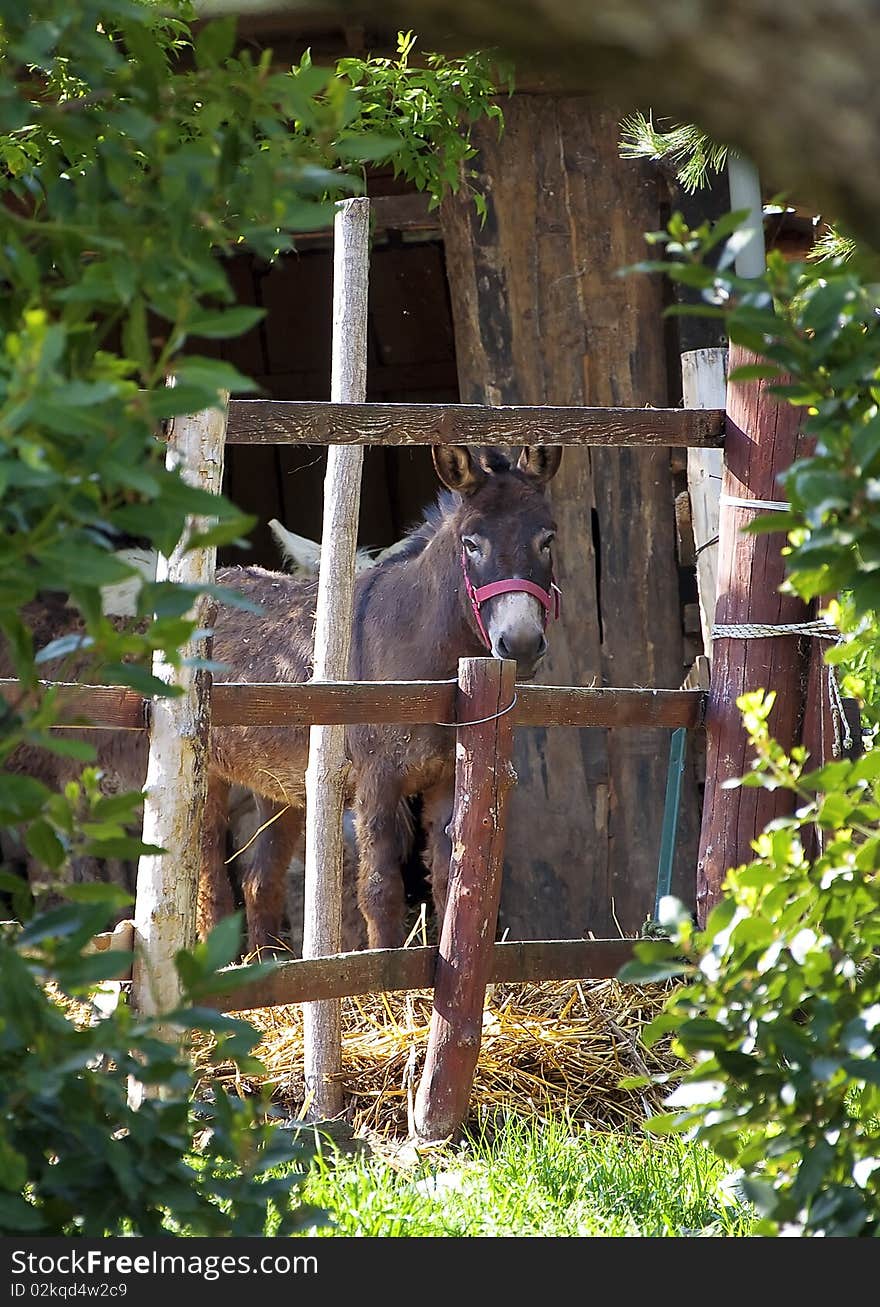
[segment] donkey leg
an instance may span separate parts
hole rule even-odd
[[[451,784],[440,784],[423,794],[422,819],[426,834],[425,861],[429,872],[438,936],[441,934],[446,905],[452,844],[449,831],[452,815],[455,787]]]
[[[355,825],[358,853],[358,903],[367,926],[367,945],[369,949],[399,947],[403,942],[403,932],[406,907],[402,863],[406,851],[404,825],[400,820],[399,807],[402,799],[400,787],[387,784],[383,787],[376,785],[357,795],[355,806]]]
[[[208,782],[201,843],[201,855],[197,907],[197,928],[200,939],[204,939],[219,922],[236,910],[226,866],[226,838],[229,783],[216,773],[210,773]]]
[[[281,933],[284,910],[286,874],[290,863],[298,848],[302,833],[304,813],[301,808],[285,807],[255,795],[261,825],[266,824],[256,841],[254,852],[243,873],[242,886],[248,930],[248,952],[281,946]]]

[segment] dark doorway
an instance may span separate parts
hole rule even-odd
[[[414,238],[413,234],[387,231],[375,242],[371,258],[368,335],[368,400],[390,402],[457,402],[459,397],[453,331],[442,243],[438,236]],[[327,400],[330,386],[332,255],[328,237],[266,265],[247,256],[233,261],[229,270],[239,303],[265,307],[266,317],[256,329],[223,347],[223,356],[261,384],[263,397],[296,400]],[[289,529],[316,541],[320,538],[326,450],[322,447],[227,446],[225,491],[237,505],[258,518],[248,549],[221,550],[220,563],[257,563],[274,568],[282,565],[268,522],[275,517]],[[435,496],[437,484],[427,447],[410,448],[371,447],[366,450],[358,539],[360,546],[380,547],[397,541]]]

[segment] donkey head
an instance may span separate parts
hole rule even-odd
[[[544,494],[545,484],[558,472],[562,447],[525,447],[514,467],[503,454],[490,448],[471,449],[461,445],[433,446],[434,466],[442,482],[462,498],[454,515],[463,575],[461,595],[480,638],[495,657],[516,661],[518,680],[532,679],[547,648],[545,628],[557,598],[552,554],[555,526],[551,508]]]

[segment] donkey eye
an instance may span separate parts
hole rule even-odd
[[[462,544],[468,554],[473,555],[478,555],[481,551],[478,540],[473,537],[463,536],[462,539]]]
[[[551,532],[543,536],[540,542],[540,549],[548,552],[555,538],[555,533]]]

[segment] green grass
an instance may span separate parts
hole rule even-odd
[[[325,1150],[312,1165],[301,1198],[327,1210],[331,1224],[310,1232],[325,1237],[573,1237],[719,1237],[748,1236],[753,1225],[749,1212],[724,1195],[727,1173],[721,1162],[701,1146],[674,1138],[661,1140],[641,1136],[578,1131],[565,1124],[509,1116],[462,1143],[405,1168],[375,1153],[352,1156]]]

